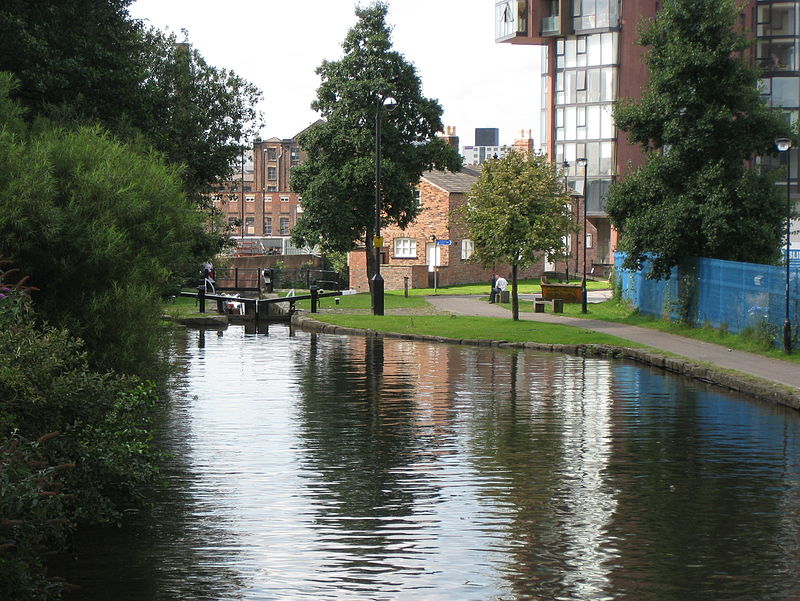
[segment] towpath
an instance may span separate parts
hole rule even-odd
[[[549,313],[521,313],[519,319],[571,326],[608,334],[645,345],[693,360],[710,363],[722,368],[732,370],[800,390],[800,365],[749,353],[730,349],[726,347],[645,328],[597,320],[571,317]],[[454,314],[506,318],[510,318],[510,310],[503,305],[490,304],[474,296],[451,296],[443,295],[425,297],[428,301],[439,310]]]

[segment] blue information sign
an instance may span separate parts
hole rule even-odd
[[[443,240],[441,239],[436,241],[436,244],[444,246],[453,244],[452,243],[452,241],[448,239],[447,240]]]

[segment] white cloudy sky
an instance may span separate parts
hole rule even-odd
[[[309,107],[320,81],[314,71],[323,59],[335,60],[341,56],[341,44],[349,28],[355,23],[355,0],[135,0],[130,9],[131,15],[163,30],[174,31],[182,40],[181,29],[187,29],[192,43],[212,66],[230,68],[259,87],[264,93],[263,111],[266,124],[261,137],[291,137],[317,119]],[[534,47],[494,43],[494,0],[390,0],[388,21],[393,27],[393,46],[417,67],[425,95],[438,99],[444,109],[443,124],[456,127],[462,145],[473,145],[475,127],[499,127],[501,143],[511,143],[523,128],[532,130],[538,146],[539,96],[539,50]]]

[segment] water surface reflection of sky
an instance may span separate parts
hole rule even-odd
[[[158,493],[154,518],[127,529],[119,536],[84,541],[83,562],[71,568],[84,587],[80,599],[100,599],[113,588],[117,600],[148,599],[479,600],[745,600],[780,601],[800,598],[795,570],[800,549],[800,435],[799,415],[729,395],[707,386],[627,363],[500,349],[311,334],[273,325],[265,337],[230,328],[222,334],[192,332],[178,351],[185,362],[162,439],[175,455],[167,470],[171,488]]]

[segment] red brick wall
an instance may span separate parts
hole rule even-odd
[[[404,230],[394,227],[383,229],[384,247],[388,262],[381,267],[385,290],[401,290],[404,286],[404,277],[409,277],[409,287],[414,288],[425,288],[429,286],[426,246],[434,235],[439,240],[450,239],[453,245],[440,246],[440,265],[437,276],[437,285],[442,286],[481,282],[489,282],[493,273],[510,274],[510,269],[506,264],[486,267],[461,259],[462,242],[464,238],[463,229],[452,216],[452,211],[465,201],[464,193],[450,193],[422,178],[419,185],[423,210],[418,219]],[[369,284],[365,269],[365,255],[363,249],[349,253],[350,277],[350,287],[360,292],[369,291]],[[416,256],[412,258],[394,257],[394,238],[412,238],[416,240]],[[520,273],[520,277],[537,277],[543,273],[544,266],[543,262]]]

